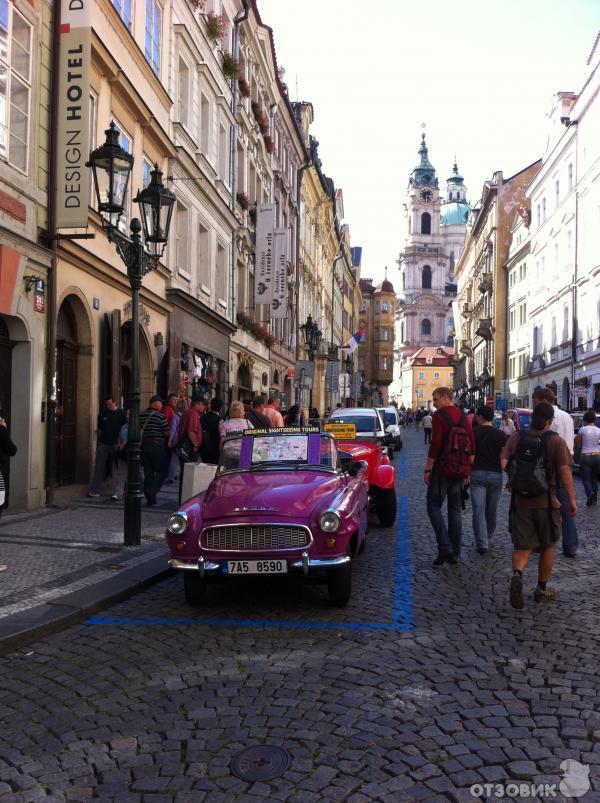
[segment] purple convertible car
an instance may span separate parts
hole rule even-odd
[[[363,461],[340,460],[333,436],[312,427],[246,431],[229,437],[224,442],[216,474],[206,491],[188,500],[168,521],[167,538],[171,554],[170,567],[182,571],[186,601],[191,604],[202,603],[209,577],[217,576],[223,579],[236,575],[280,575],[296,573],[320,577],[327,583],[330,601],[341,607],[350,599],[352,561],[364,548],[367,526],[368,500],[367,464]]]

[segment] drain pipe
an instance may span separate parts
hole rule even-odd
[[[231,180],[231,202],[230,207],[232,214],[236,217],[237,173],[238,166],[237,153],[238,131],[237,112],[239,87],[235,77],[232,81],[232,96],[231,109],[234,120],[231,133],[230,158]],[[236,237],[239,227],[232,231],[230,268],[231,286],[230,292],[232,316],[232,322],[235,327],[237,318],[236,303],[236,270],[237,266],[236,253]],[[234,60],[239,59],[240,42],[239,29],[240,24],[249,18],[249,5],[247,0],[243,0],[244,11],[234,19],[233,30],[232,55]],[[232,388],[230,364],[230,357],[228,352],[227,359],[227,385],[231,402],[232,399]]]

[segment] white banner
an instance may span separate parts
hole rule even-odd
[[[255,257],[255,304],[269,304],[273,298],[274,237],[275,221],[275,204],[258,204],[256,212],[256,234]]]
[[[283,319],[287,317],[287,272],[288,250],[288,230],[284,228],[280,228],[274,230],[274,252],[273,291],[271,303],[271,310],[270,317],[276,319]]]
[[[89,170],[85,165],[89,156],[91,43],[91,16],[92,0],[61,0],[61,13],[58,91],[58,121],[56,141],[57,186],[56,209],[56,227],[87,227],[90,195]]]

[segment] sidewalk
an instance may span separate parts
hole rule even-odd
[[[162,487],[155,508],[142,503],[142,538],[139,547],[123,546],[123,501],[113,501],[107,494],[93,499],[79,495],[57,506],[26,513],[4,513],[0,521],[0,656],[46,633],[61,629],[121,598],[168,572],[168,555],[164,535],[167,517],[177,508],[178,484],[174,483]]]

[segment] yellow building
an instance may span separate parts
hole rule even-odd
[[[402,373],[402,403],[405,408],[414,410],[422,408],[432,409],[432,394],[434,389],[438,387],[453,387],[453,368],[449,361],[454,353],[450,347],[441,347],[425,346],[420,348],[403,362]]]

